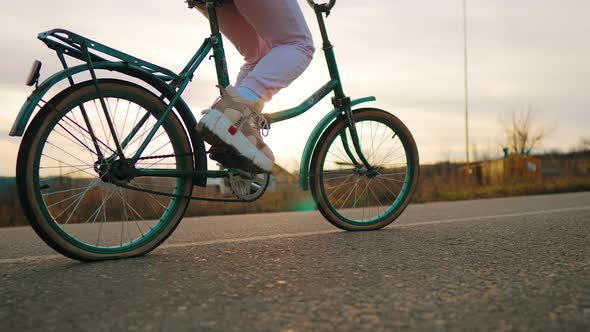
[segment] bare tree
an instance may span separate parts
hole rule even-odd
[[[513,111],[511,115],[511,121],[504,123],[503,128],[505,136],[505,145],[512,153],[520,155],[528,155],[536,147],[540,144],[543,139],[547,137],[548,131],[544,127],[535,121],[535,109],[530,106],[525,109]]]
[[[581,138],[580,141],[579,146],[582,151],[589,151],[590,149],[590,137],[585,137],[587,138]]]

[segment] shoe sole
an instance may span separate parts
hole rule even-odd
[[[201,134],[204,140],[210,144],[215,145],[224,144],[229,146],[234,149],[237,154],[243,157],[244,161],[248,164],[246,168],[252,167],[262,172],[271,172],[274,162],[267,157],[253,144],[239,130],[232,135],[229,128],[234,126],[229,119],[222,113],[214,109],[210,109],[201,119],[198,126],[198,130]]]

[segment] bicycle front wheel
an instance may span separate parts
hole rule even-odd
[[[360,156],[356,153],[347,120],[343,117],[335,121],[322,135],[316,148],[311,162],[310,189],[319,210],[327,220],[337,227],[351,231],[379,229],[393,222],[407,206],[417,185],[419,170],[419,160],[416,145],[410,131],[399,119],[387,112],[376,109],[362,109],[354,111],[355,125],[362,153],[371,166],[367,168],[362,162]]]
[[[126,156],[133,156],[166,108],[165,103],[149,91],[135,84],[117,80],[99,80],[98,84],[108,112],[104,111],[96,88],[92,81],[77,84],[65,90],[45,104],[33,120],[23,138],[17,161],[17,185],[22,206],[33,228],[42,239],[55,250],[70,258],[87,261],[122,258],[142,255],[154,249],[170,235],[179,223],[189,202],[188,199],[153,194],[146,191],[156,191],[178,196],[190,196],[192,192],[192,175],[173,177],[135,177],[128,172],[140,169],[165,169],[190,174],[194,168],[189,140],[181,122],[173,113],[167,117],[132,168],[118,155],[115,141],[119,142]],[[113,124],[114,131],[109,128],[108,121]],[[131,190],[130,186],[144,191]]]

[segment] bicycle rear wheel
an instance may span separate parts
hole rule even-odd
[[[362,153],[374,169],[367,169],[355,151],[347,120],[343,118],[335,121],[322,135],[316,148],[311,162],[310,189],[319,210],[327,220],[337,227],[351,231],[379,229],[393,222],[403,211],[409,203],[417,184],[419,171],[419,160],[416,145],[410,132],[399,119],[385,111],[367,108],[354,111],[355,123]]]
[[[17,185],[22,206],[33,228],[42,239],[55,250],[70,258],[87,261],[123,258],[142,255],[154,249],[170,235],[179,223],[189,202],[187,198],[175,198],[129,189],[124,186],[162,192],[173,195],[190,196],[192,192],[192,176],[185,175],[176,177],[141,177],[125,176],[124,170],[130,170],[117,155],[114,136],[122,143],[126,137],[132,137],[123,149],[126,156],[133,155],[166,108],[164,102],[151,92],[135,84],[117,80],[99,80],[98,84],[107,106],[109,116],[114,126],[115,135],[109,129],[96,88],[92,81],[77,84],[65,90],[47,103],[34,118],[24,136],[17,159]],[[172,112],[149,143],[135,167],[179,170],[189,174],[194,169],[190,143],[182,124]],[[90,127],[98,142],[92,142]],[[105,158],[100,159],[99,148]]]

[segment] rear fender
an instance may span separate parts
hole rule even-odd
[[[74,67],[68,68],[54,74],[48,78],[37,87],[27,99],[20,110],[9,134],[11,136],[22,136],[28,123],[37,106],[41,100],[53,86],[77,74],[88,70],[88,65],[80,65]],[[95,70],[106,70],[121,73],[138,79],[148,84],[159,92],[170,101],[176,92],[167,84],[159,78],[143,70],[139,67],[123,62],[113,62],[105,61],[103,62],[94,62],[93,66]],[[204,143],[196,131],[197,122],[189,107],[183,99],[179,98],[174,107],[184,124],[187,132],[190,138],[194,155],[194,168],[198,171],[207,171],[207,166],[206,155]],[[206,178],[200,177],[194,179],[194,184],[202,187],[206,186]]]

